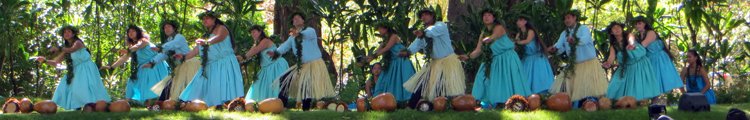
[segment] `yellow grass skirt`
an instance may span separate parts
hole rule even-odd
[[[175,76],[167,76],[159,82],[150,89],[157,95],[161,95],[162,92],[169,83],[171,78],[171,85],[170,90],[169,99],[175,100],[179,99],[179,97],[184,89],[189,84],[196,74],[201,67],[201,60],[197,57],[185,61],[181,64],[176,67],[173,71]]]
[[[274,85],[281,85],[282,89],[286,88],[287,91],[281,91],[286,93],[290,98],[294,98],[300,100],[307,98],[319,99],[329,97],[334,97],[336,94],[334,90],[328,70],[323,60],[321,59],[316,60],[302,64],[301,68],[297,69],[297,65],[290,67],[287,71],[283,73],[281,77],[274,81]]]
[[[596,59],[592,59],[581,63],[577,63],[575,67],[575,74],[569,77],[567,77],[562,73],[556,77],[554,82],[550,90],[551,93],[566,92],[570,95],[571,100],[576,101],[590,96],[597,97],[605,95],[607,91],[608,83],[605,71],[601,67],[601,63]]]
[[[457,55],[452,54],[444,58],[438,59],[434,59],[428,64],[422,67],[422,69],[414,74],[408,81],[403,84],[403,87],[407,90],[412,93],[416,92],[420,88],[422,88],[421,94],[423,98],[427,98],[430,101],[439,96],[453,96],[465,94],[465,77],[463,68],[459,60]]]

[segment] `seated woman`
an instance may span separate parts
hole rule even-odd
[[[707,72],[703,69],[703,62],[696,50],[689,50],[687,56],[688,66],[683,69],[681,76],[686,87],[680,90],[684,93],[700,93],[706,96],[707,100],[709,104],[716,104],[716,99],[714,91],[710,87],[709,80],[707,76]]]

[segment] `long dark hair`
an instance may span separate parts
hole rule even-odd
[[[696,57],[696,61],[695,64],[689,64],[689,66],[687,68],[687,74],[688,76],[698,74],[697,72],[698,70],[703,68],[703,61],[700,55],[701,54],[698,54],[697,50],[693,49],[689,49],[691,50],[688,50],[688,54],[691,54]],[[696,83],[698,81],[695,81],[693,77],[688,77],[686,78],[690,80],[686,80],[687,83],[686,84],[691,87],[698,87]],[[691,67],[694,66],[695,68]],[[707,84],[709,83],[704,83]]]
[[[667,46],[665,41],[661,38],[658,32],[656,32],[654,28],[648,20],[643,16],[639,16],[634,19],[636,19],[634,23],[642,22],[644,25],[644,29],[645,29],[643,33],[639,33],[636,40],[640,43],[640,42],[644,41],[644,40],[647,35],[649,31],[653,31],[655,33],[656,41],[653,42],[663,42],[664,45],[663,50],[664,50],[672,61],[675,59],[670,50],[669,51],[669,46]],[[660,40],[662,41],[657,41]],[[646,47],[648,46],[643,46]]]
[[[136,33],[136,37],[137,38],[133,39],[128,36],[126,38],[128,44],[132,46],[137,44],[137,42],[144,38],[145,34],[144,36],[143,30],[139,27],[135,25],[129,25],[127,31],[126,29],[126,34],[129,34],[130,30],[134,30]],[[138,66],[139,63],[137,53],[136,54],[137,49],[136,51],[132,51],[130,54],[131,56],[131,60],[134,62],[129,65],[131,65],[130,70],[131,70],[131,74],[130,79],[133,80],[137,80]]]
[[[624,72],[626,68],[626,64],[630,56],[629,57],[627,53],[626,48],[629,44],[631,44],[627,37],[628,37],[629,33],[624,30],[624,25],[623,23],[615,22],[611,22],[609,26],[608,26],[606,30],[609,37],[609,42],[611,47],[612,46],[616,52],[614,53],[617,54],[617,52],[622,53],[622,62],[620,66],[617,67],[620,69],[620,72],[616,74],[620,74],[621,77],[624,77],[623,72]],[[622,42],[618,42],[616,36],[612,33],[613,31],[613,27],[615,26],[619,26],[623,29],[621,34],[622,38]]]
[[[169,38],[173,37],[177,34],[179,33],[178,27],[179,29],[179,23],[177,21],[171,20],[166,20],[164,21],[163,21],[160,27],[161,39],[160,47],[167,42],[169,42]],[[173,27],[174,33],[170,35],[167,35],[164,28],[165,25],[169,25]]]
[[[263,29],[264,29],[264,27],[259,25],[254,25],[247,31],[250,32],[254,30],[258,31],[259,33],[260,31],[260,35],[258,40],[254,40],[258,43],[263,40],[269,38],[267,34]]]
[[[527,21],[526,24],[522,25],[526,28],[526,31],[521,31],[519,25],[519,33],[523,32],[528,33],[528,32],[533,30],[535,32],[534,35],[534,41],[535,41],[537,46],[540,51],[544,51],[546,49],[546,45],[539,37],[539,32],[535,27],[532,22],[529,18],[525,16],[522,16],[518,18],[519,20],[522,19]],[[520,36],[521,39],[524,39],[528,36]],[[545,53],[547,52],[543,52],[541,53]]]
[[[271,40],[267,35],[265,31],[264,30],[263,31],[264,27],[259,25],[255,25],[251,27],[248,32],[256,31],[260,32],[260,35],[258,39],[256,40],[254,40],[256,46],[260,44],[262,42],[260,41],[267,40]],[[258,64],[259,66],[261,62],[257,62]],[[264,59],[258,59],[259,61]],[[257,58],[259,57],[254,57]]]
[[[79,31],[78,29],[72,26],[66,26],[62,28],[61,29],[61,34],[59,34],[64,36],[64,31],[66,30],[70,30],[73,35],[72,39],[73,43],[72,43],[67,40],[63,40],[63,43],[64,47],[72,47],[75,41],[80,41],[82,40],[78,37]],[[67,64],[67,72],[66,76],[67,76],[66,80],[67,84],[71,84],[72,80],[74,76],[73,60],[72,59],[71,53],[64,53],[65,55],[65,61]]]
[[[227,37],[230,37],[230,43],[233,50],[235,49],[233,33],[231,31],[225,23],[219,19],[219,14],[212,11],[207,11],[203,13],[198,16],[202,19],[204,18],[202,17],[208,17],[214,19],[214,26],[210,28],[206,29],[209,30],[205,32],[203,36],[204,38],[208,38],[219,25],[222,25],[227,29],[228,35]],[[207,77],[207,63],[209,58],[208,57],[208,49],[209,51],[208,45],[204,45],[202,51],[202,55],[201,62],[203,70],[202,76]]]
[[[384,48],[388,43],[390,41],[390,37],[398,34],[396,32],[394,28],[388,25],[390,24],[383,23],[383,24],[376,25],[378,29],[382,28],[386,29],[387,33],[378,36],[382,38],[382,40],[378,49]],[[384,71],[388,69],[382,69],[382,68],[386,68],[390,66],[391,60],[393,57],[392,53],[390,52],[385,52],[381,55],[383,56],[380,63],[375,63],[381,65],[381,71]]]
[[[482,53],[481,55],[484,60],[480,60],[480,61],[484,61],[485,65],[485,77],[489,77],[491,70],[489,66],[491,66],[493,57],[494,57],[492,51],[490,47],[492,43],[491,43],[487,45],[483,45],[481,49]],[[492,15],[494,19],[491,24],[492,24],[491,28],[485,25],[484,29],[482,31],[483,33],[488,35],[492,35],[493,33],[494,27],[499,26],[503,27],[504,29],[504,22],[498,19],[496,12],[490,9],[484,9],[480,14],[481,17],[485,14],[490,14]],[[481,41],[476,41],[479,42],[483,42]],[[485,35],[481,36],[485,37]],[[485,43],[481,43],[479,44],[483,44]]]

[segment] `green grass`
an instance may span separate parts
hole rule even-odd
[[[148,111],[142,108],[134,108],[131,112],[125,113],[83,113],[79,111],[64,111],[51,115],[43,115],[35,113],[29,114],[0,114],[0,119],[7,119],[18,120],[29,119],[42,120],[65,119],[95,119],[99,120],[114,119],[167,119],[171,120],[194,119],[262,119],[266,120],[271,119],[314,119],[327,120],[352,119],[356,120],[363,119],[399,119],[412,120],[435,119],[443,120],[450,119],[469,119],[473,120],[480,119],[522,119],[545,120],[576,120],[589,119],[593,120],[614,119],[620,119],[629,120],[636,119],[641,120],[648,119],[647,110],[644,106],[640,108],[631,110],[608,110],[593,112],[587,112],[580,110],[575,110],[567,112],[557,112],[546,110],[539,110],[531,112],[520,112],[498,111],[493,110],[476,112],[457,112],[453,111],[445,112],[423,112],[411,110],[398,110],[394,112],[345,112],[341,113],[337,112],[324,110],[307,112],[303,112],[296,110],[290,110],[286,111],[281,114],[267,114],[243,112],[236,112],[216,111],[212,110],[194,113],[190,112],[175,111],[167,112],[156,112]],[[713,120],[724,119],[728,109],[734,107],[739,108],[747,112],[750,108],[750,103],[742,104],[725,104],[712,106],[711,112],[686,112],[678,111],[676,106],[669,107],[667,115],[679,120]]]

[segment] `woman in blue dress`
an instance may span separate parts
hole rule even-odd
[[[390,93],[394,95],[397,101],[405,101],[410,99],[412,94],[403,87],[403,84],[416,72],[412,63],[408,57],[403,57],[397,56],[401,50],[405,48],[400,38],[391,25],[387,23],[380,23],[376,26],[380,35],[383,40],[374,55],[366,57],[368,62],[379,56],[383,56],[380,63],[381,68],[384,68],[377,78],[373,92],[373,95],[377,95],[383,93]]]
[[[645,48],[638,43],[634,41],[632,36],[626,32],[623,31],[624,24],[615,22],[612,22],[607,28],[610,44],[609,56],[606,62],[602,66],[605,68],[616,66],[618,67],[612,75],[606,96],[611,99],[618,99],[625,96],[631,96],[638,100],[646,100],[659,95],[660,93],[660,82],[655,78],[654,71],[649,60],[646,56],[647,52]],[[615,65],[615,58],[618,65]]]
[[[243,80],[238,61],[234,53],[234,43],[229,30],[222,21],[219,20],[220,14],[211,11],[207,11],[199,15],[202,20],[202,24],[209,30],[204,35],[204,39],[197,39],[196,42],[199,47],[187,54],[186,59],[190,59],[200,54],[202,67],[196,74],[194,78],[184,90],[180,97],[181,100],[203,100],[209,106],[214,106],[218,109],[222,109],[222,104],[239,97],[244,96],[243,89]]]
[[[529,86],[532,93],[545,93],[551,87],[554,80],[554,75],[546,55],[543,51],[545,50],[545,44],[538,37],[535,27],[533,27],[527,16],[521,15],[521,17],[515,22],[521,32],[515,37],[516,41],[516,44],[522,45],[522,53],[519,53],[522,59],[521,60],[523,64],[523,68],[527,78],[526,86]]]
[[[61,30],[64,40],[64,45],[61,49],[56,47],[50,50],[54,53],[59,51],[62,53],[54,58],[48,60],[42,57],[38,58],[39,61],[46,61],[47,64],[51,66],[56,66],[64,61],[67,65],[67,74],[64,75],[60,81],[52,97],[52,101],[59,106],[65,109],[71,110],[72,109],[77,109],[89,103],[93,103],[100,100],[112,101],[105,88],[96,65],[92,62],[90,53],[86,48],[82,40],[78,36],[79,30],[72,26],[65,26]]]
[[[256,80],[253,82],[245,96],[245,100],[249,102],[256,101],[260,101],[264,100],[268,98],[274,98],[278,96],[280,90],[278,85],[273,85],[274,81],[278,77],[289,68],[287,61],[284,59],[274,59],[267,54],[261,54],[271,51],[275,50],[277,47],[269,37],[266,34],[262,26],[256,25],[250,28],[250,32],[255,44],[245,55],[237,56],[238,60],[242,61],[246,61],[254,56],[258,55],[260,61],[254,61],[259,62],[260,68],[259,72],[257,72]]]
[[[674,58],[671,55],[668,49],[664,42],[654,30],[654,29],[645,17],[641,16],[635,17],[635,25],[638,32],[637,36],[637,41],[642,45],[647,47],[648,52],[647,56],[650,60],[655,73],[656,78],[661,82],[660,92],[665,93],[671,92],[674,88],[675,89],[682,87],[682,81],[673,63]]]
[[[522,64],[517,54],[514,50],[516,44],[507,36],[505,28],[502,23],[497,20],[496,21],[495,12],[488,9],[481,12],[485,27],[482,31],[480,38],[477,42],[476,48],[468,55],[462,55],[460,59],[465,60],[472,58],[481,57],[483,63],[480,66],[475,78],[474,84],[472,90],[472,95],[484,104],[491,104],[497,108],[501,108],[499,104],[505,103],[507,99],[514,95],[529,96],[527,95],[533,94],[527,85],[527,75],[523,73]]]
[[[716,97],[714,92],[711,88],[707,73],[704,68],[702,59],[699,55],[696,50],[689,50],[687,57],[688,66],[684,68],[681,73],[681,77],[684,81],[683,82],[686,87],[681,89],[681,92],[686,93],[700,93],[706,96],[707,100],[710,104],[716,104]]]
[[[149,38],[144,34],[142,29],[134,25],[130,25],[127,30],[127,52],[121,55],[117,61],[110,66],[102,66],[101,69],[111,69],[120,66],[126,62],[127,60],[132,58],[133,63],[130,64],[131,73],[127,85],[125,96],[127,98],[141,103],[146,102],[148,107],[148,100],[159,97],[150,89],[152,87],[167,75],[169,74],[168,65],[164,62],[153,63],[152,66],[143,66],[147,64],[151,64],[151,61],[158,53],[150,49],[155,46],[149,42]]]

